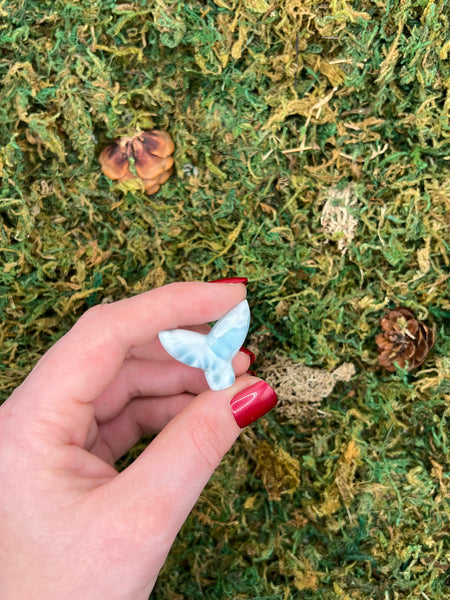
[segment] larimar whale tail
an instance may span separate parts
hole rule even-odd
[[[160,342],[168,353],[177,360],[189,366],[199,368],[204,371],[209,387],[215,391],[224,389],[234,383],[235,376],[231,361],[241,347],[247,334],[250,322],[250,312],[248,304],[245,299],[218,321],[207,335],[181,329],[161,331],[158,335]]]

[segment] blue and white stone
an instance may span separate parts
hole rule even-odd
[[[215,391],[225,389],[235,382],[235,374],[231,361],[241,347],[247,334],[250,322],[250,311],[248,303],[244,300],[236,306],[217,322],[207,335],[181,329],[161,331],[158,335],[161,344],[172,357],[186,365],[202,369],[205,373],[209,387]]]

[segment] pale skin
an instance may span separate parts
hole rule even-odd
[[[159,330],[187,326],[201,332],[209,331],[206,323],[217,320],[246,297],[246,289],[242,284],[192,282],[171,284],[129,299],[91,309],[43,356],[29,376],[0,408],[0,599],[9,600],[36,598],[66,600],[147,600],[175,537],[211,475],[241,431],[230,410],[230,398],[258,380],[246,374],[250,358],[239,351],[233,362],[237,377],[234,386],[216,393],[209,390],[202,372],[176,362],[165,353],[156,337]],[[113,464],[145,434],[161,432],[136,460],[119,475]]]

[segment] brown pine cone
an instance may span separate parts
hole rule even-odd
[[[395,372],[395,362],[401,368],[410,371],[420,366],[424,361],[435,340],[434,331],[421,321],[417,320],[411,310],[403,307],[399,307],[390,311],[381,319],[380,323],[383,333],[376,335],[376,342],[378,346],[378,360],[380,365],[389,371]]]
[[[153,194],[157,192],[162,184],[169,178],[172,173],[174,144],[169,134],[165,131],[154,130],[137,132],[134,136],[121,138],[105,148],[100,154],[99,159],[103,173],[111,179],[123,181],[137,178],[130,169],[130,158],[134,158],[134,168],[138,178],[142,180],[147,194]]]

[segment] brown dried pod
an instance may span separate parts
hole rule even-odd
[[[391,372],[395,371],[395,363],[401,368],[410,371],[420,366],[425,360],[429,351],[434,346],[435,336],[434,331],[422,322],[416,319],[414,314],[409,308],[400,307],[390,311],[381,319],[380,324],[383,331],[375,337],[378,348],[378,360],[380,365]]]
[[[138,178],[142,180],[147,194],[153,194],[157,192],[162,184],[169,178],[172,173],[174,145],[170,136],[166,131],[153,130],[151,131],[141,131],[130,137],[124,137],[117,140],[102,151],[99,157],[99,161],[103,172],[109,179],[124,181],[137,178],[130,168],[130,159],[134,159],[134,168]]]

